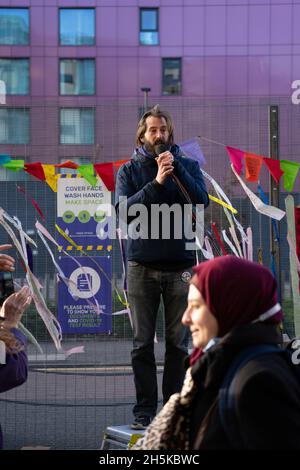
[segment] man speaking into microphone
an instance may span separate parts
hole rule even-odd
[[[156,414],[158,400],[156,366],[154,351],[154,340],[157,314],[161,298],[164,304],[165,326],[165,356],[162,389],[164,404],[171,395],[181,390],[185,372],[184,361],[187,354],[187,332],[181,322],[182,315],[186,307],[188,289],[193,267],[196,263],[195,252],[186,248],[187,240],[184,233],[178,239],[178,230],[170,227],[168,238],[163,236],[163,230],[157,227],[163,217],[154,217],[151,209],[156,205],[182,208],[187,204],[194,206],[201,204],[206,208],[209,200],[202,174],[197,162],[183,155],[179,147],[174,144],[174,128],[171,116],[157,105],[142,116],[138,124],[136,136],[136,148],[130,161],[120,167],[117,177],[115,201],[120,220],[124,214],[129,228],[134,219],[130,213],[135,205],[143,205],[147,210],[147,219],[140,229],[141,237],[131,236],[128,229],[127,258],[127,276],[128,298],[133,324],[133,348],[131,356],[136,390],[136,403],[133,409],[134,421],[131,427],[135,429],[145,429]],[[184,211],[180,211],[182,225],[184,225]],[[169,217],[168,224],[173,221]]]

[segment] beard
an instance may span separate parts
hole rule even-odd
[[[168,148],[171,146],[169,140],[161,139],[163,138],[157,139],[152,145],[145,137],[144,140],[144,144],[143,144],[146,151],[156,156],[156,146],[159,145],[164,145],[168,147]]]

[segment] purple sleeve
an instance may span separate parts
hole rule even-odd
[[[6,364],[0,365],[0,392],[4,392],[22,384],[26,381],[27,377],[28,369],[27,356],[25,350],[23,350],[14,354],[6,354]],[[25,345],[26,339],[19,330],[14,328],[10,330],[20,342]]]

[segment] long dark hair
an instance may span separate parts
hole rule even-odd
[[[147,128],[146,119],[150,116],[154,117],[163,118],[166,120],[167,128],[169,135],[169,145],[173,145],[174,141],[174,137],[173,135],[174,131],[174,127],[173,122],[171,115],[167,112],[161,110],[159,105],[157,104],[143,115],[138,124],[136,135],[136,146],[139,147],[143,144],[143,138]]]

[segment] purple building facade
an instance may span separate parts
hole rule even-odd
[[[223,0],[0,0],[0,80],[3,79],[3,67],[9,67],[12,58],[19,71],[23,66],[23,74],[14,78],[18,85],[23,84],[22,92],[7,94],[5,105],[0,105],[0,153],[9,153],[14,157],[24,157],[26,161],[38,161],[56,163],[67,158],[75,158],[90,161],[109,161],[128,157],[133,147],[136,124],[144,102],[143,87],[149,87],[148,101],[150,105],[160,103],[173,113],[176,126],[176,137],[178,142],[201,134],[220,142],[254,152],[268,154],[267,104],[280,104],[281,122],[280,158],[297,159],[300,144],[298,107],[292,103],[292,82],[300,78],[300,32],[296,22],[300,12],[300,1],[278,0],[266,0],[253,4],[245,0],[236,0],[233,5]],[[7,20],[7,9],[28,9],[28,42],[21,45],[13,39],[11,20]],[[203,142],[207,158],[225,158],[224,151]],[[7,108],[13,108],[23,112],[22,119],[12,111],[7,115]],[[216,176],[221,176],[220,164],[215,166]],[[1,11],[4,18],[1,27]]]

